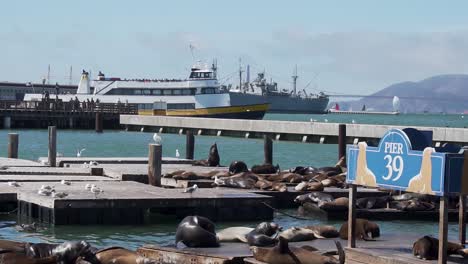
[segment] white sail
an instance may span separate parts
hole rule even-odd
[[[89,73],[83,70],[80,81],[78,85],[77,94],[90,94],[90,82],[88,74]]]
[[[400,101],[399,97],[395,96],[393,98],[393,111],[395,112],[399,112],[400,110]]]

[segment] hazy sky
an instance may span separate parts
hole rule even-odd
[[[94,75],[100,69],[109,76],[138,77],[185,78],[193,61],[189,47],[190,42],[196,47],[194,51],[195,59],[209,62],[217,57],[220,78],[231,76],[237,71],[240,56],[244,65],[251,64],[251,76],[263,70],[281,85],[289,88],[294,64],[298,65],[298,87],[302,88],[311,82],[307,89],[312,92],[313,88],[333,92],[366,94],[379,90],[392,83],[409,80],[416,81],[433,75],[452,73],[468,73],[468,1],[393,0],[389,1],[331,1],[271,1],[221,1],[166,1],[89,1],[85,0],[75,1],[26,1],[2,1],[2,14],[0,18],[0,80],[17,81],[39,81],[47,72],[47,64],[51,65],[51,82],[67,83],[70,64],[74,70],[74,83],[78,79],[81,69],[90,69]],[[238,79],[232,78],[227,81],[237,83]]]

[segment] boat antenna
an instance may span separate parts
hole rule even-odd
[[[193,46],[191,42],[190,42],[189,46],[191,54],[193,61],[195,61],[194,55],[193,51],[195,47]]]
[[[242,72],[241,58],[239,58],[239,90],[243,89],[242,88],[242,74],[243,70]]]
[[[47,80],[47,84],[51,83],[50,82],[50,63],[48,66]]]
[[[293,94],[296,95],[296,88],[298,75],[297,74],[297,63],[295,66],[295,69],[292,77],[293,81]]]
[[[70,66],[69,79],[69,85],[72,85],[72,66]]]

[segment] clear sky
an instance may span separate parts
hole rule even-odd
[[[69,67],[73,66],[75,84],[82,68],[91,70],[94,75],[99,69],[109,76],[136,78],[185,78],[194,61],[189,50],[190,42],[194,47],[194,59],[209,62],[216,57],[219,68],[219,77],[224,81],[236,83],[235,74],[241,57],[243,65],[251,64],[251,76],[265,69],[267,75],[284,87],[290,88],[293,66],[298,65],[298,87],[303,89],[309,82],[308,91],[321,90],[344,93],[367,94],[381,89],[392,83],[404,81],[417,81],[433,75],[453,73],[468,73],[468,1],[393,0],[389,1],[361,0],[345,1],[330,0],[324,1],[259,1],[215,1],[209,0],[191,1],[132,1],[102,0],[58,1],[17,0],[2,2],[2,14],[0,18],[0,81],[40,81],[47,72],[47,65],[51,64],[51,82],[68,83]]]

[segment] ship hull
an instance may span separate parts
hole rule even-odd
[[[328,97],[320,98],[302,98],[296,97],[259,95],[244,93],[229,92],[230,96],[231,105],[236,106],[236,105],[255,104],[263,104],[267,103],[270,104],[269,113],[291,113],[314,114],[319,114],[326,113],[326,111],[329,101]]]
[[[269,106],[268,104],[257,104],[255,105],[244,105],[236,106],[216,107],[197,109],[185,109],[152,110],[139,110],[139,115],[160,115],[169,116],[192,117],[201,117],[216,118],[239,119],[263,119],[264,116]]]

